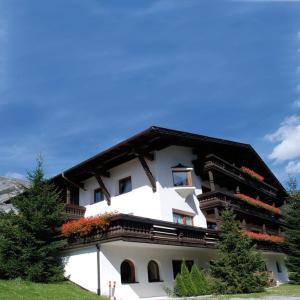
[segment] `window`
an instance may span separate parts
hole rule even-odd
[[[176,212],[173,212],[173,222],[179,224],[189,225],[193,226],[193,217],[188,215],[181,214]]]
[[[135,270],[134,265],[131,261],[127,260],[124,260],[121,265],[120,270],[121,268],[121,283],[135,283]]]
[[[126,177],[128,178],[124,178],[120,180],[119,181],[119,194],[123,194],[131,191],[132,190],[132,186],[131,177]]]
[[[207,228],[210,229],[215,229],[213,230],[217,229],[217,224],[213,222],[207,222]]]
[[[148,264],[148,281],[151,282],[159,282],[160,280],[159,271],[159,267],[157,263],[155,261],[151,260]]]
[[[172,171],[173,177],[173,183],[175,187],[186,186],[192,186],[192,175],[191,170],[174,170]]]
[[[276,261],[276,265],[277,271],[278,273],[282,273],[281,265],[280,265],[278,261]]]
[[[172,261],[173,271],[173,275],[174,279],[177,277],[175,276],[181,272],[181,266],[183,261],[181,260],[174,260]],[[194,263],[192,260],[186,260],[185,263],[189,271],[191,271],[191,269]]]
[[[99,189],[95,189],[94,192],[94,203],[96,203],[100,202],[104,200],[104,194],[102,190],[103,189],[97,188]]]

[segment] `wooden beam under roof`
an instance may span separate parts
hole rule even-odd
[[[144,157],[140,155],[137,156],[137,157],[139,160],[149,180],[152,187],[153,192],[156,192],[157,189],[156,184],[156,180],[151,171]]]
[[[107,204],[110,205],[111,205],[111,196],[104,183],[100,175],[96,173],[94,175],[100,187],[104,194],[107,201]]]
[[[65,181],[73,186],[77,187],[75,188],[83,189],[85,191],[87,190],[84,188],[84,184],[75,182],[71,180],[65,176],[64,172],[62,172],[61,175],[62,177]]]

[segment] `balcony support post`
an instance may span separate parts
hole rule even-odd
[[[71,204],[71,193],[69,187],[66,187],[66,204]]]
[[[247,226],[246,221],[247,220],[243,219],[241,225],[242,230],[247,230]]]
[[[211,191],[215,191],[215,186],[214,179],[212,171],[208,171],[209,178],[209,182]]]
[[[262,225],[263,233],[267,233],[266,230],[266,225],[264,224]]]
[[[217,227],[217,229],[220,229],[221,221],[220,217],[219,210],[216,206],[214,209],[214,213]]]

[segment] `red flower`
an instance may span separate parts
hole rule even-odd
[[[109,224],[112,217],[117,214],[116,212],[112,213],[107,212],[93,217],[81,218],[77,220],[70,221],[62,225],[61,230],[62,235],[66,237],[70,237],[72,235],[78,235],[81,237],[87,236],[88,235],[94,230],[98,231],[102,231],[106,229]]]
[[[263,181],[264,179],[264,177],[260,175],[251,169],[247,167],[243,166],[242,165],[241,169],[243,172],[260,181]]]
[[[235,196],[241,200],[245,201],[246,202],[251,205],[258,207],[260,207],[272,212],[273,213],[277,214],[281,214],[281,212],[280,208],[275,207],[264,202],[253,198],[244,194],[240,193],[235,194]]]
[[[264,233],[258,233],[250,231],[245,230],[243,233],[244,234],[250,238],[256,240],[272,242],[277,243],[281,243],[284,241],[284,237],[275,235],[271,235]]]

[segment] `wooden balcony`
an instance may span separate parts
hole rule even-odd
[[[158,244],[204,248],[215,248],[219,235],[219,231],[215,230],[173,223],[169,222],[146,218],[123,214],[120,214],[113,217],[107,230],[100,233],[95,233],[83,238],[79,237],[75,237],[69,238],[68,248],[79,247],[88,244],[95,244],[95,242],[101,242],[101,243],[119,240],[126,241],[144,243]]]
[[[215,249],[217,246],[221,231],[185,225],[169,222],[146,218],[122,214],[120,214],[113,217],[107,230],[103,232],[94,233],[86,237],[70,237],[68,240],[68,244],[65,248],[67,249],[76,248],[89,245],[94,245],[97,243],[104,243],[116,241],[123,241],[150,244],[156,244],[202,248],[211,248]],[[267,242],[257,242],[258,249],[266,251],[284,251],[281,245]]]
[[[78,205],[72,204],[66,204],[65,207],[65,212],[68,220],[74,220],[78,219],[82,217],[84,217],[85,212],[86,208]]]
[[[224,207],[229,206],[237,212],[243,213],[248,215],[252,217],[256,217],[280,225],[282,224],[281,220],[280,215],[273,214],[273,213],[265,209],[253,206],[241,200],[233,194],[219,191],[213,191],[215,192],[210,192],[198,195],[198,199],[200,203],[200,208],[204,211],[215,208],[226,208]]]
[[[204,170],[209,171],[207,170],[213,169],[226,175],[237,181],[238,184],[242,184],[263,193],[268,196],[274,198],[272,199],[277,199],[277,195],[278,189],[267,183],[263,181],[258,181],[248,176],[239,168],[215,155],[211,154],[206,157],[206,161],[204,166]]]

